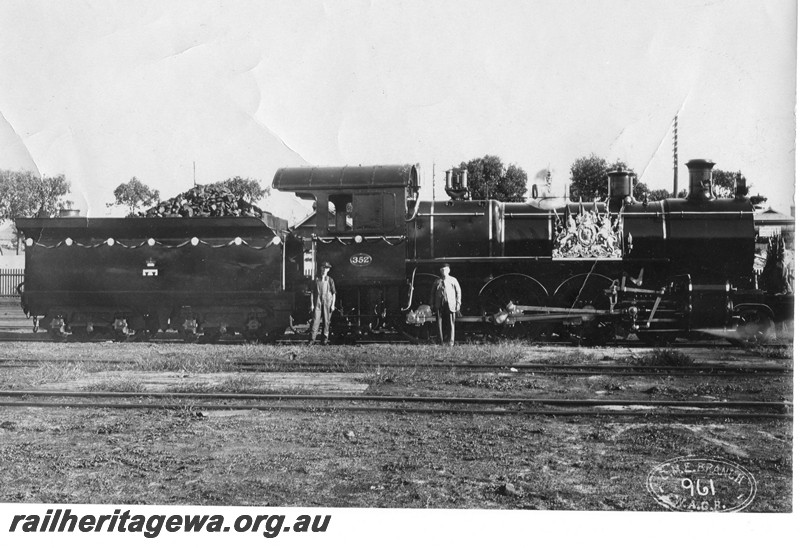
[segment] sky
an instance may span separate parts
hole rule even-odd
[[[493,154],[526,170],[532,183],[536,173],[549,167],[557,190],[568,184],[573,160],[593,153],[609,161],[624,160],[650,188],[672,188],[672,118],[679,115],[679,187],[688,186],[687,160],[706,157],[725,170],[743,172],[756,193],[767,195],[770,205],[787,214],[794,195],[797,13],[795,1],[705,0],[410,1],[155,1],[0,1],[0,169],[23,169],[47,175],[64,173],[71,182],[74,204],[91,217],[123,214],[123,210],[106,207],[116,187],[135,176],[166,199],[192,187],[236,176],[255,178],[268,187],[276,170],[283,166],[419,163],[428,197],[435,177],[438,197],[443,197],[444,170],[472,158]],[[304,211],[293,198],[274,193],[265,205],[279,215],[296,219]]]

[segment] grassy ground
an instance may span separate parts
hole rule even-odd
[[[465,363],[514,364],[525,355],[526,349],[522,344],[480,345],[464,345],[454,348],[435,346],[370,345],[361,347],[345,346],[325,346],[201,345],[140,343],[119,344],[105,342],[92,344],[17,343],[0,343],[0,359],[12,360],[18,358],[41,360],[40,367],[0,370],[0,386],[15,388],[36,386],[73,380],[100,372],[151,371],[179,372],[189,376],[209,373],[239,371],[241,361],[258,364],[268,370],[272,366],[284,369],[296,363],[319,363],[321,373],[340,370],[372,371],[377,363],[396,363],[423,367],[430,364]],[[55,358],[69,362],[52,362]]]
[[[116,411],[19,409],[0,413],[0,472],[6,480],[0,486],[0,500],[7,502],[249,505],[438,508],[510,508],[580,510],[660,510],[645,488],[646,475],[655,464],[689,454],[731,459],[753,473],[757,480],[760,495],[749,510],[785,512],[791,510],[791,434],[786,424],[722,424],[684,425],[594,420],[574,421],[473,416],[418,416],[390,414],[221,412],[202,417],[191,411]]]
[[[661,510],[644,486],[650,469],[666,460],[689,455],[728,459],[749,470],[758,482],[758,495],[747,511],[786,512],[791,510],[792,440],[791,421],[754,422],[702,421],[695,424],[666,423],[662,420],[461,415],[425,415],[345,412],[311,408],[302,412],[221,411],[201,413],[188,402],[182,409],[138,411],[74,409],[0,408],[0,502],[193,504],[435,508],[506,508],[582,510]],[[184,390],[275,391],[275,386],[257,384],[281,374],[233,373],[235,361],[252,360],[264,363],[327,362],[307,379],[338,375],[374,394],[465,395],[481,396],[760,399],[793,399],[791,378],[746,381],[720,377],[625,377],[609,375],[554,377],[522,372],[473,373],[446,368],[433,369],[424,365],[455,363],[621,363],[666,359],[686,363],[680,356],[661,357],[651,350],[535,348],[516,343],[495,346],[461,345],[453,349],[434,346],[301,347],[209,346],[171,344],[41,344],[0,343],[0,359],[39,358],[41,367],[0,368],[0,388],[51,388],[61,382],[83,382],[88,389],[133,390],[148,388],[148,375],[165,376]],[[764,357],[720,349],[684,351],[694,362],[768,363]],[[384,368],[375,362],[407,362],[409,369]],[[67,357],[69,364],[45,361]]]

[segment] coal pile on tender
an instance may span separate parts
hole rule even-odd
[[[142,217],[262,217],[263,213],[260,208],[233,194],[227,186],[216,184],[199,185],[177,196],[159,203],[143,212],[137,214]]]

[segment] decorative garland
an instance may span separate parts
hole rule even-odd
[[[329,244],[335,241],[343,245],[347,246],[360,243],[362,242],[356,241],[356,237],[335,237],[325,238],[314,235],[312,235],[312,240],[325,244]],[[391,246],[395,246],[401,244],[406,240],[406,236],[392,236],[388,237],[382,236],[362,236],[362,241],[375,241],[380,240]],[[397,240],[394,244],[389,240]]]
[[[145,246],[153,247],[157,245],[167,249],[175,249],[184,247],[188,245],[196,246],[200,244],[213,248],[220,248],[243,245],[255,250],[263,250],[274,245],[281,243],[280,238],[276,235],[272,240],[267,242],[264,246],[258,246],[252,245],[244,239],[237,237],[225,244],[220,244],[214,245],[195,237],[176,245],[168,245],[152,238],[135,245],[127,245],[120,241],[113,238],[109,238],[105,241],[93,244],[83,244],[74,240],[67,238],[53,245],[49,245],[34,241],[30,238],[26,239],[25,243],[27,247],[37,246],[49,249],[54,249],[63,246],[70,247],[74,245],[82,248],[93,249],[105,246],[111,247],[117,245],[126,249],[138,249]]]

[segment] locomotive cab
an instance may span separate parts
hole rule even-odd
[[[334,317],[347,328],[338,330],[355,334],[380,328],[387,322],[386,310],[398,310],[405,284],[406,219],[417,200],[419,189],[419,168],[413,165],[319,168],[284,168],[277,171],[272,186],[279,191],[293,191],[298,197],[313,200],[315,211],[303,226],[295,229],[305,231],[311,260],[307,272],[312,280],[318,273],[317,265],[328,262],[332,265],[331,274],[337,285],[337,302],[341,305]]]

